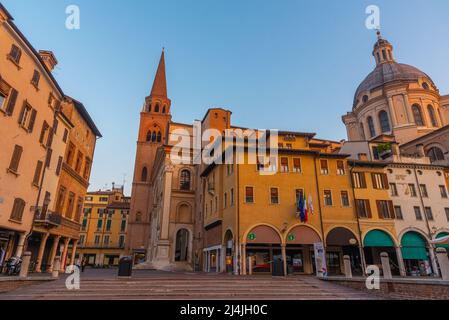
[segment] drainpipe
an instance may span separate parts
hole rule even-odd
[[[237,206],[236,210],[237,216],[237,221],[236,232],[237,234],[235,238],[236,239],[235,250],[237,250],[237,262],[240,266],[236,269],[238,269],[242,268],[243,263],[241,266],[240,263],[241,257],[242,255],[240,247],[240,216],[239,195],[240,178],[239,173],[239,166],[236,162],[235,166],[237,179],[237,184],[236,193],[235,195],[237,200],[235,205]],[[240,274],[243,274],[243,270],[241,270]],[[236,270],[236,271],[238,275],[239,270]]]
[[[417,165],[413,163],[413,168],[415,179],[417,184],[419,197],[422,209],[423,209],[423,213],[427,228],[430,241],[432,241],[432,234],[429,221],[426,213],[424,201],[421,189],[420,184],[419,178],[417,174]],[[435,269],[434,272],[435,276],[439,276],[438,268],[438,264],[436,260],[435,253],[434,254],[435,245],[431,244],[429,244],[430,248],[431,261],[433,266],[431,266]]]
[[[325,239],[324,232],[324,226],[322,214],[321,194],[319,185],[319,181],[317,167],[317,154],[315,154],[314,157],[314,164],[315,174],[316,186],[318,197],[318,203],[320,215],[320,220],[321,232],[324,249],[326,250],[327,246]]]
[[[351,184],[352,195],[353,197],[354,210],[357,222],[357,226],[359,235],[360,242],[359,245],[361,257],[362,269],[363,275],[366,276],[366,263],[363,245],[362,233],[361,229],[360,218],[358,214],[357,207],[355,191],[355,188],[353,180],[353,172],[355,164],[355,162],[353,159],[353,163],[350,169],[350,177],[349,177]]]

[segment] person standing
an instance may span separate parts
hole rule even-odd
[[[81,270],[83,273],[87,264],[87,259],[85,257],[82,259],[81,266]]]

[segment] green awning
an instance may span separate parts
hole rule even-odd
[[[390,236],[386,233],[382,231],[378,230],[373,230],[368,233],[365,237],[364,242],[364,246],[367,247],[394,247],[394,243]]]
[[[414,232],[408,232],[402,237],[401,244],[402,248],[401,250],[403,259],[412,260],[428,260],[426,241],[418,234]]]
[[[438,239],[449,236],[449,233],[443,232],[439,234],[436,237],[436,239]],[[436,245],[437,249],[439,247],[449,249],[449,244],[438,244]]]

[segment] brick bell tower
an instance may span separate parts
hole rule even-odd
[[[167,95],[167,88],[165,66],[165,54],[163,50],[150,95],[146,97],[144,106],[140,116],[140,125],[138,137],[132,190],[128,232],[127,233],[126,250],[128,255],[134,255],[135,259],[143,262],[146,258],[145,257],[150,235],[150,213],[151,209],[150,178],[154,163],[157,149],[166,143],[168,126],[171,119],[170,106],[171,108],[171,102]]]

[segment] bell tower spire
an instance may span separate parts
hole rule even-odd
[[[167,90],[166,72],[165,63],[165,49],[163,48],[159,63],[153,83],[150,95],[146,98],[145,109],[146,112],[153,113],[170,114],[170,110],[171,102],[168,97]]]

